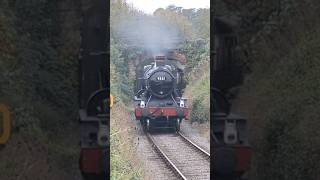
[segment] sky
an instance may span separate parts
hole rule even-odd
[[[127,0],[125,1],[129,4],[133,4],[133,7],[143,11],[148,14],[152,14],[156,9],[161,8],[165,8],[170,5],[174,4],[175,6],[182,7],[185,9],[194,8],[209,8],[210,6],[210,0]]]

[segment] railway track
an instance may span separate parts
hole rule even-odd
[[[154,148],[161,158],[176,175],[179,179],[190,180],[196,179],[199,180],[205,180],[210,179],[210,153],[207,152],[200,147],[182,134],[181,133],[173,134],[153,134],[147,133],[146,135],[149,141],[150,141]]]

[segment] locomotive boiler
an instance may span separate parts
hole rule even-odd
[[[172,128],[176,131],[180,131],[180,124],[183,119],[189,119],[189,114],[187,104],[187,99],[182,97],[183,88],[185,87],[184,76],[184,66],[178,61],[173,59],[169,59],[165,56],[156,56],[152,63],[141,65],[136,74],[136,89],[134,106],[135,106],[135,118],[140,121],[144,129],[148,131],[153,128]]]

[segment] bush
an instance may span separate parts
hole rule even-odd
[[[237,107],[239,111],[246,112],[248,117],[252,136],[251,139],[255,150],[253,160],[253,178],[263,180],[271,179],[276,180],[283,180],[318,179],[319,164],[320,158],[317,152],[320,148],[320,136],[319,132],[320,124],[317,120],[319,119],[320,94],[319,90],[320,84],[320,66],[319,59],[320,55],[319,50],[320,39],[319,32],[316,27],[320,26],[315,24],[315,28],[302,31],[296,30],[294,37],[289,35],[284,30],[282,34],[275,34],[281,44],[284,48],[277,49],[278,45],[273,45],[275,41],[264,41],[255,45],[259,48],[258,55],[255,56],[256,60],[251,65],[253,73],[248,77],[241,91],[240,100],[245,104],[240,107]],[[259,37],[263,39],[268,39],[265,37]],[[290,42],[296,42],[295,44],[290,44]]]
[[[198,97],[193,99],[192,104],[190,118],[191,118],[191,122],[197,122],[201,123],[208,122],[210,119],[210,109],[203,105],[203,97]]]
[[[197,67],[200,67],[197,70],[190,72],[189,77],[188,84],[186,88],[184,96],[188,97],[188,102],[191,112],[190,111],[190,116],[191,122],[197,122],[202,123],[211,121],[210,120],[210,78],[209,63],[209,59],[201,61],[200,62]]]

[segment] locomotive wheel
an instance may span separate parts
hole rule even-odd
[[[180,119],[177,118],[176,120],[175,127],[175,131],[178,132],[180,131]]]
[[[148,118],[145,123],[147,133],[148,132],[150,131],[150,120]]]
[[[143,120],[141,123],[142,128],[144,132],[147,132],[147,129],[146,120]]]
[[[145,132],[146,131],[145,122],[146,121],[142,120],[140,121],[142,128],[142,130]]]
[[[144,132],[149,132],[151,128],[150,125],[150,120],[148,119],[144,120],[141,122],[142,127]]]

